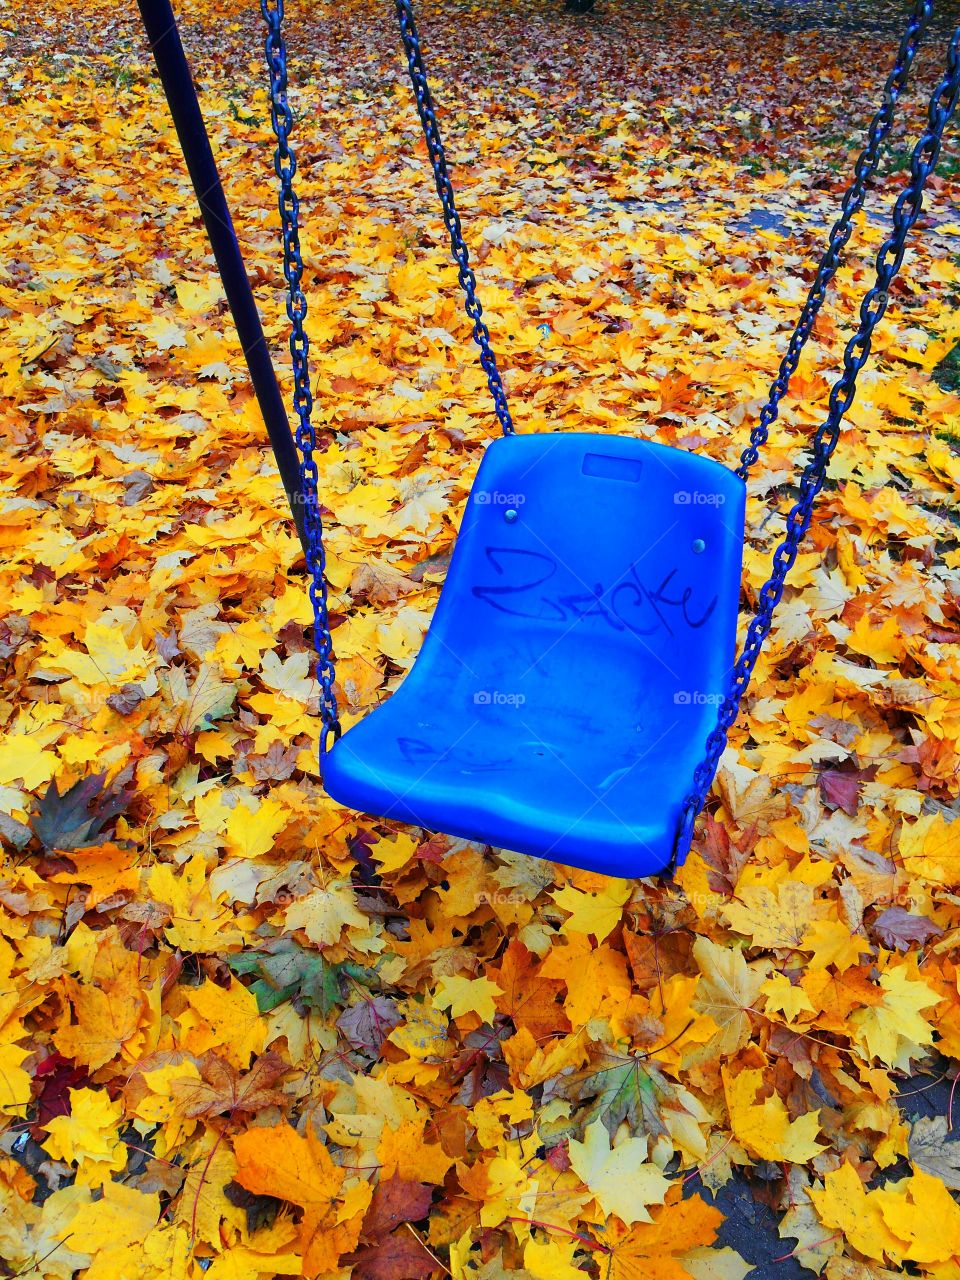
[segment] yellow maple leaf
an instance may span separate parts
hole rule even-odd
[[[293,653],[286,660],[282,660],[274,649],[265,653],[261,664],[260,678],[268,688],[301,704],[318,692],[317,681],[309,674],[310,666],[310,654],[305,650]]]
[[[258,858],[268,853],[274,848],[276,836],[289,824],[291,815],[281,801],[273,797],[268,796],[252,801],[252,807],[241,799],[230,812],[224,832],[225,845],[229,854],[244,858]]]
[[[913,1262],[926,1265],[946,1263],[960,1255],[960,1208],[940,1179],[916,1167],[912,1176],[889,1184],[882,1188],[870,1193],[891,1233],[904,1243],[903,1254]]]
[[[160,1213],[159,1194],[145,1193],[119,1182],[108,1181],[104,1184],[102,1200],[81,1205],[69,1226],[69,1246],[97,1256],[98,1268],[104,1275],[123,1274],[129,1259],[129,1250],[140,1243],[156,1224]]]
[[[612,1148],[608,1133],[602,1121],[597,1120],[586,1128],[583,1142],[570,1140],[569,1151],[571,1167],[589,1189],[604,1213],[614,1213],[627,1225],[639,1222],[652,1222],[648,1206],[662,1204],[671,1185],[658,1166],[649,1161],[647,1139],[629,1137]]]
[[[353,887],[345,881],[331,881],[325,887],[319,888],[290,905],[286,912],[286,925],[289,930],[302,929],[311,942],[318,946],[328,946],[337,942],[344,928],[369,929],[369,920],[355,907]]]
[[[184,1045],[197,1055],[214,1048],[240,1070],[247,1070],[251,1056],[261,1052],[265,1045],[266,1027],[260,1015],[255,996],[236,979],[232,978],[229,987],[225,988],[209,980],[185,992],[187,1003],[198,1017],[191,1019],[186,1014],[181,1017]]]
[[[485,976],[474,979],[458,976],[445,976],[439,981],[434,997],[436,1007],[449,1009],[452,1017],[457,1018],[471,1012],[479,1016],[482,1022],[492,1022],[496,1011],[494,999],[496,995],[503,995],[502,989]]]
[[[98,1187],[110,1182],[112,1175],[126,1167],[127,1151],[117,1134],[117,1127],[123,1114],[123,1102],[111,1102],[105,1091],[86,1088],[70,1089],[70,1114],[54,1117],[45,1126],[48,1136],[43,1144],[52,1157],[77,1165],[76,1179],[79,1185]]]
[[[879,627],[871,625],[873,621],[869,612],[865,612],[859,618],[846,640],[849,648],[871,659],[879,666],[897,664],[905,655],[903,631],[896,617],[887,617]]]
[[[20,781],[28,790],[34,790],[51,781],[60,765],[57,755],[48,749],[42,741],[28,733],[8,733],[0,744],[0,786],[7,786]]]
[[[834,965],[841,973],[859,962],[860,955],[871,950],[870,942],[861,933],[852,933],[842,921],[834,919],[819,919],[812,921],[804,932],[802,942],[803,949],[813,952],[813,961],[818,966]]]
[[[812,919],[829,909],[828,904],[815,901],[812,886],[801,882],[784,880],[773,889],[766,885],[749,885],[736,889],[739,900],[724,906],[723,914],[735,930],[751,938],[754,945],[769,948],[798,948]]]
[[[803,1163],[820,1154],[823,1149],[816,1141],[819,1130],[819,1111],[810,1112],[791,1122],[785,1105],[777,1093],[761,1102],[756,1102],[756,1095],[763,1083],[763,1071],[723,1068],[724,1089],[733,1132],[737,1139],[753,1154],[762,1159]]]
[[[388,874],[398,870],[405,866],[415,854],[418,847],[418,841],[405,833],[400,832],[390,839],[381,839],[371,848],[371,853],[380,865],[381,872]]]
[[[408,1001],[404,1007],[405,1021],[392,1030],[388,1039],[413,1058],[419,1061],[447,1057],[453,1048],[449,1040],[448,1018],[430,1002]]]
[[[593,893],[584,892],[569,884],[554,892],[552,896],[557,905],[570,914],[561,927],[561,933],[568,934],[574,932],[594,936],[599,944],[607,937],[621,920],[623,904],[630,898],[634,886],[628,881],[611,878],[601,891]]]
[[[783,1012],[787,1022],[794,1023],[802,1012],[815,1013],[814,1007],[803,987],[792,984],[785,974],[777,973],[766,980],[760,989],[766,1000],[766,1009],[767,1013]]]
[[[960,1209],[939,1180],[921,1170],[882,1189],[867,1191],[853,1167],[846,1162],[837,1169],[826,1174],[822,1188],[810,1188],[809,1193],[821,1222],[826,1227],[840,1230],[854,1247],[868,1258],[900,1264],[909,1259],[920,1263],[933,1264],[946,1262],[960,1252]]]
[[[525,1244],[523,1254],[524,1271],[536,1280],[583,1280],[584,1271],[575,1264],[574,1256],[578,1247],[577,1241],[552,1240],[538,1241],[531,1236]]]
[[[23,1061],[30,1056],[30,1051],[12,1042],[9,1038],[11,1034],[18,1035],[24,1034],[23,1029],[15,1023],[4,1029],[3,1037],[4,1041],[0,1047],[0,1111],[24,1117],[31,1102],[31,1076],[22,1066]]]
[[[906,962],[891,965],[880,977],[880,985],[884,993],[883,1003],[855,1010],[850,1016],[850,1024],[856,1040],[864,1046],[868,1054],[898,1070],[909,1070],[911,1058],[918,1055],[923,1046],[933,1043],[933,1028],[920,1012],[940,1003],[941,997],[912,973]]]
[[[240,942],[240,936],[233,927],[233,917],[229,910],[212,897],[207,881],[207,865],[202,854],[198,853],[180,868],[159,862],[151,868],[145,878],[151,897],[170,908],[172,919],[164,932],[166,939],[175,946],[192,953],[207,953]]]
[[[138,639],[132,638],[132,629],[137,620],[109,613],[87,624],[83,638],[86,654],[74,649],[64,648],[54,665],[57,669],[68,672],[83,685],[92,686],[107,683],[117,686],[142,679],[152,669],[153,660]]]
[[[920,815],[915,821],[903,824],[899,839],[899,851],[909,874],[948,886],[960,886],[960,818],[948,822],[942,813]]]

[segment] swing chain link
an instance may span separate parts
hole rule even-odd
[[[858,374],[869,358],[874,330],[888,307],[890,287],[904,260],[907,238],[921,212],[924,187],[938,160],[944,131],[960,99],[960,27],[950,40],[945,74],[930,99],[927,128],[912,152],[909,181],[896,200],[892,217],[893,231],[881,246],[876,259],[876,282],[861,302],[859,325],[844,349],[843,372],[831,389],[827,418],[815,434],[810,458],[799,481],[800,496],[788,515],[786,535],[773,555],[773,572],[760,591],[756,611],[748,626],[744,647],[734,667],[730,690],[718,714],[718,724],[706,740],[706,754],[694,772],[693,788],[684,801],[673,856],[666,870],[669,874],[687,852],[696,816],[701,810],[765,640],[771,629],[773,612],[782,597],[786,577],[795,562],[802,541],[812,521],[813,504],[825,481],[828,464],[840,437],[841,422],[854,400]]]
[[[271,120],[277,143],[273,164],[279,181],[278,207],[281,221],[284,253],[283,270],[288,289],[286,308],[291,325],[289,342],[294,378],[293,404],[297,419],[295,438],[299,453],[300,495],[303,504],[307,565],[310,577],[309,593],[314,619],[314,642],[317,654],[316,678],[320,686],[321,741],[320,746],[321,776],[327,750],[342,734],[334,688],[335,676],[332,639],[329,627],[329,611],[322,521],[319,503],[319,475],[315,457],[317,441],[312,419],[313,401],[309,369],[309,342],[305,327],[308,306],[302,287],[303,264],[299,235],[299,201],[293,185],[297,169],[296,157],[289,141],[294,122],[288,96],[287,52],[283,35],[284,0],[261,0],[261,11],[267,27],[265,51],[270,80]]]
[[[436,187],[441,203],[453,259],[458,269],[458,280],[466,299],[465,310],[472,323],[473,338],[480,350],[480,363],[485,373],[497,416],[504,435],[513,435],[515,431],[487,326],[482,317],[482,308],[476,292],[477,282],[471,266],[435,113],[434,106],[420,49],[419,39],[410,0],[394,0],[410,78]]]
[[[778,417],[779,406],[789,387],[839,264],[841,256],[852,232],[853,219],[863,207],[869,184],[876,174],[883,144],[890,133],[898,101],[907,83],[912,65],[933,7],[933,0],[916,0],[899,47],[894,67],[885,83],[882,104],[871,121],[866,145],[856,162],[854,179],[843,196],[841,214],[831,229],[829,241],[786,351],[757,424],[751,432],[749,445],[743,451],[736,474],[745,480],[767,441],[770,427]]]

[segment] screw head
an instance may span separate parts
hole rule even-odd
[[[692,544],[692,551],[696,554],[700,554],[705,551],[706,545],[704,539],[695,539]]]
[[[507,523],[514,523],[518,518],[518,511],[513,508],[508,508],[504,513],[504,518]]]

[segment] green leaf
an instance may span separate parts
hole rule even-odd
[[[268,1012],[288,1000],[295,999],[305,1006],[324,1015],[344,1003],[340,983],[341,973],[358,967],[345,964],[331,965],[320,952],[302,947],[293,938],[281,937],[268,941],[260,950],[227,957],[227,964],[239,975],[259,974],[258,978],[251,986],[261,1012]]]
[[[627,1122],[631,1132],[659,1136],[667,1132],[660,1116],[660,1100],[669,1096],[669,1085],[657,1068],[641,1059],[606,1052],[585,1071],[563,1080],[562,1095],[573,1101],[587,1104],[577,1114],[577,1127],[582,1130],[597,1120],[601,1120],[612,1139],[623,1122]]]

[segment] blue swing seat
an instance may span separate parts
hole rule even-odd
[[[419,656],[395,694],[341,737],[327,754],[324,782],[331,797],[354,810],[611,875],[636,878],[657,873],[688,851],[677,847],[681,809],[729,684],[736,634],[743,540],[745,488],[739,477],[713,460],[642,440],[585,433],[512,436],[488,446],[472,489],[442,593]]]

